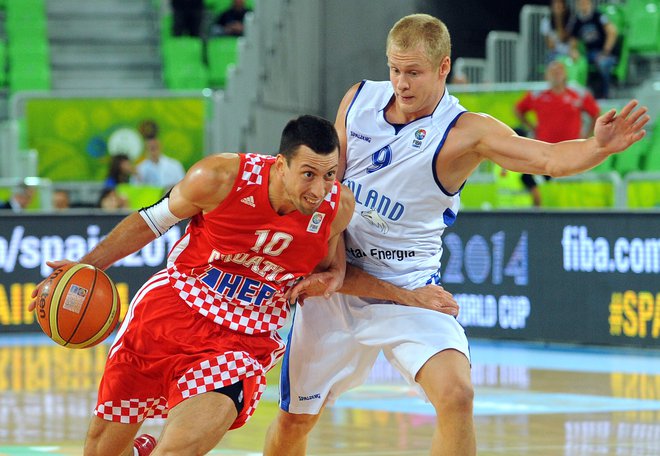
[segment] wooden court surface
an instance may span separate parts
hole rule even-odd
[[[582,347],[548,347],[517,343],[497,343],[479,340],[471,342],[475,391],[475,418],[479,455],[508,455],[563,456],[611,455],[660,456],[660,356],[657,351],[641,350],[590,349]],[[31,455],[80,455],[87,424],[95,403],[96,388],[107,354],[107,345],[84,350],[63,349],[42,336],[0,336],[0,456]],[[308,455],[373,456],[426,456],[435,421],[432,407],[417,397],[385,360],[380,359],[367,383],[343,396],[337,404],[325,412],[310,439]],[[277,411],[277,372],[271,372],[269,388],[255,415],[245,427],[229,433],[211,455],[260,456],[265,430]],[[163,423],[151,420],[142,429],[157,436]]]

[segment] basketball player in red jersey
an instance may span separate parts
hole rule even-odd
[[[110,352],[99,390],[97,406],[88,431],[84,455],[148,455],[154,442],[141,436],[133,450],[133,440],[142,422],[149,417],[168,417],[162,434],[152,454],[204,455],[217,445],[227,430],[241,427],[253,412],[265,388],[265,373],[280,359],[285,347],[276,331],[283,326],[290,310],[286,295],[297,279],[327,267],[344,268],[344,259],[333,258],[342,234],[354,211],[353,193],[336,181],[339,140],[331,122],[312,116],[301,116],[284,127],[278,156],[220,154],[204,158],[159,202],[128,216],[100,243],[79,261],[104,269],[141,248],[182,219],[191,218],[187,229],[168,256],[167,268],[157,273],[136,293]],[[50,267],[60,267],[66,261],[49,262]],[[342,283],[328,284],[331,292]],[[339,283],[344,271],[335,271]]]

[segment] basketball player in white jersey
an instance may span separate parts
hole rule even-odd
[[[307,438],[324,406],[334,401],[341,393],[364,382],[380,350],[410,383],[420,388],[437,411],[437,426],[430,446],[432,455],[460,456],[477,454],[473,418],[473,401],[468,344],[463,328],[456,322],[453,298],[438,285],[443,230],[454,223],[459,207],[459,193],[469,176],[486,159],[512,171],[555,176],[575,174],[596,166],[612,153],[620,152],[644,136],[643,126],[649,121],[646,108],[636,109],[637,102],[631,101],[617,114],[613,110],[598,118],[594,138],[550,144],[517,136],[508,126],[487,115],[467,112],[446,90],[446,79],[451,67],[449,34],[444,24],[432,16],[417,14],[399,20],[389,33],[386,50],[390,74],[390,82],[363,81],[351,88],[342,100],[336,120],[341,146],[340,169],[344,165],[343,182],[355,193],[355,212],[345,234],[347,269],[342,291],[329,297],[330,274],[312,275],[293,289],[293,295],[325,295],[327,299],[311,298],[297,309],[282,369],[280,411],[266,438],[265,456],[304,455]]]

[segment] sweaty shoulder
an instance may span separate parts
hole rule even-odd
[[[498,127],[501,122],[486,114],[471,112],[465,112],[458,120],[455,126],[450,131],[443,149],[443,154],[451,150],[455,155],[474,151],[481,139],[489,134],[497,131]]]
[[[178,186],[180,192],[185,198],[205,212],[212,210],[227,196],[233,187],[240,165],[240,159],[238,154],[223,153],[206,157],[194,164]]]
[[[338,119],[343,121],[345,117],[349,107],[355,97],[358,90],[363,84],[363,82],[361,82],[353,85],[346,93],[342,99],[338,111]]]

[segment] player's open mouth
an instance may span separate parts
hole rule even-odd
[[[321,200],[319,199],[314,199],[307,197],[303,197],[304,200],[308,203],[312,205],[315,205],[319,204]]]

